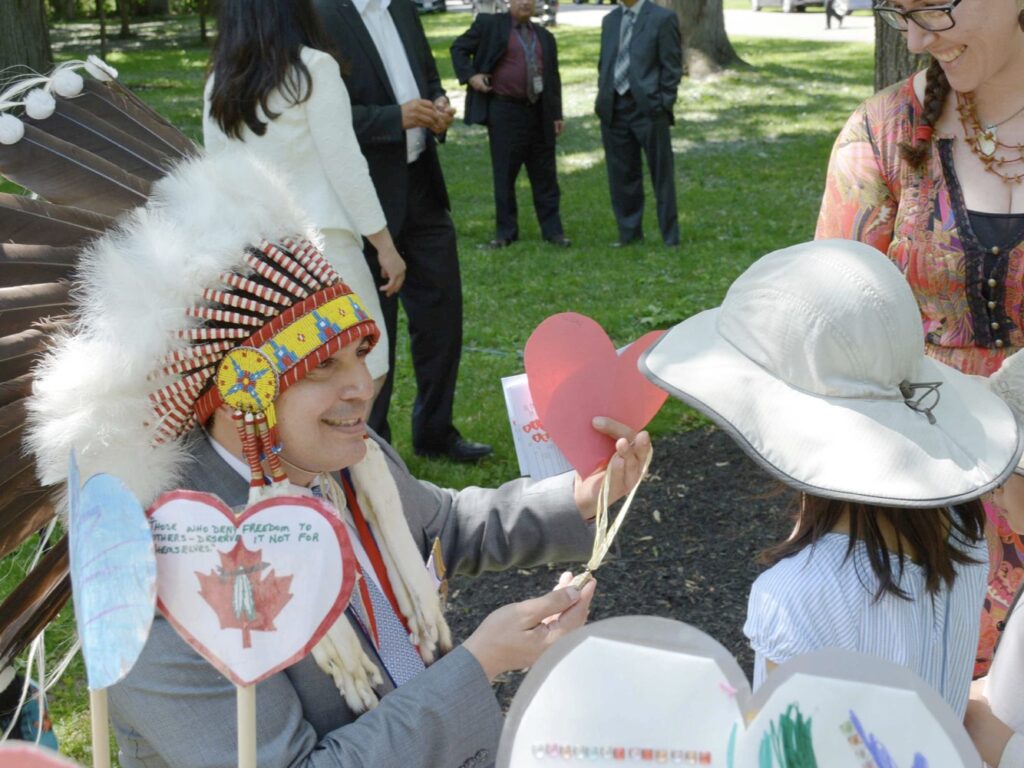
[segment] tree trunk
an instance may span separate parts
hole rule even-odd
[[[52,65],[52,53],[43,0],[1,0],[0,5],[0,72],[11,66],[27,66],[38,73],[47,72]],[[6,79],[6,75],[14,73],[4,73],[0,79]]]
[[[915,55],[910,52],[900,33],[884,22],[876,14],[875,21],[875,71],[874,86],[877,91],[906,78],[913,73],[928,66],[931,57],[924,55]]]
[[[658,4],[675,11],[679,21],[684,57],[684,72],[691,77],[701,79],[729,68],[745,64],[735,52],[726,34],[724,21],[723,0],[657,0]]]
[[[96,0],[97,12],[97,16],[99,21],[100,33],[100,50],[99,55],[101,59],[105,59],[107,54],[107,42],[106,23],[105,0]]]
[[[52,4],[56,18],[66,21],[77,19],[78,4],[77,0],[55,0]]]
[[[207,19],[207,14],[214,10],[212,7],[213,3],[212,0],[198,0],[197,5],[197,9],[199,18],[200,32],[200,44],[204,46],[208,45],[209,41]]]
[[[120,18],[120,30],[118,36],[121,39],[126,39],[131,36],[130,23],[130,0],[117,0],[116,3]]]

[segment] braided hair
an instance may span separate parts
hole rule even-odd
[[[929,154],[934,127],[939,118],[951,88],[947,78],[938,61],[933,59],[927,71],[923,110],[911,140],[902,142],[899,146],[900,157],[915,170],[920,170]],[[1024,32],[1024,0],[1017,0],[1019,25]]]
[[[930,151],[934,127],[941,115],[946,99],[950,93],[951,87],[943,69],[937,60],[933,59],[926,73],[926,84],[922,111],[911,140],[902,142],[899,146],[901,158],[915,170],[921,169]]]

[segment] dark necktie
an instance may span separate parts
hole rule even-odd
[[[622,95],[629,89],[629,66],[630,60],[629,51],[635,18],[635,14],[629,10],[624,10],[623,15],[620,42],[614,66],[613,84],[616,92]]]
[[[373,578],[365,574],[360,574],[366,585],[376,625],[379,642],[378,654],[396,688],[407,682],[425,669],[424,663],[410,640],[404,626],[395,613],[391,604]],[[372,633],[367,612],[363,604],[359,588],[353,590],[350,608],[365,636],[372,641]],[[318,485],[310,489],[315,496],[323,496]]]

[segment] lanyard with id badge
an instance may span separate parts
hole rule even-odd
[[[527,99],[532,103],[536,101],[543,91],[543,80],[537,58],[537,36],[535,31],[529,35],[529,43],[522,33],[520,25],[516,25],[513,29],[523,48],[526,60],[527,78]]]

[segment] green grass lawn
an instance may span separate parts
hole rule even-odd
[[[499,379],[522,371],[522,349],[532,329],[550,313],[580,311],[601,323],[618,346],[656,328],[664,328],[720,301],[731,281],[761,254],[812,237],[830,146],[848,114],[872,89],[872,50],[866,45],[739,39],[732,40],[750,68],[703,83],[683,81],[673,130],[683,247],[673,250],[659,248],[652,204],[644,223],[650,245],[616,251],[608,246],[616,239],[597,120],[593,114],[599,30],[560,27],[554,30],[560,47],[567,129],[558,146],[563,220],[574,247],[563,251],[540,242],[524,172],[520,185],[521,241],[496,253],[478,247],[493,236],[493,201],[485,130],[456,123],[441,151],[459,238],[465,301],[465,344],[456,403],[456,423],[468,437],[494,444],[495,456],[477,467],[461,467],[411,456],[408,419],[414,392],[406,335],[399,333],[397,387],[392,408],[395,446],[407,457],[413,472],[443,485],[496,484],[518,474]],[[121,71],[121,80],[196,139],[200,138],[201,88],[208,51],[198,46],[195,18],[178,21],[135,25],[139,36],[122,45],[114,41],[108,60]],[[55,689],[51,703],[62,750],[84,763],[89,761],[87,698],[81,664],[76,662]],[[468,15],[451,13],[424,18],[445,84],[459,108],[463,100],[446,51],[452,39],[468,25]],[[60,58],[80,58],[95,49],[91,25],[73,24],[54,30],[53,36]],[[692,427],[698,419],[671,400],[651,426],[655,435]],[[27,553],[0,566],[0,598],[12,589]],[[51,634],[53,648],[68,648],[72,620],[67,609]]]

